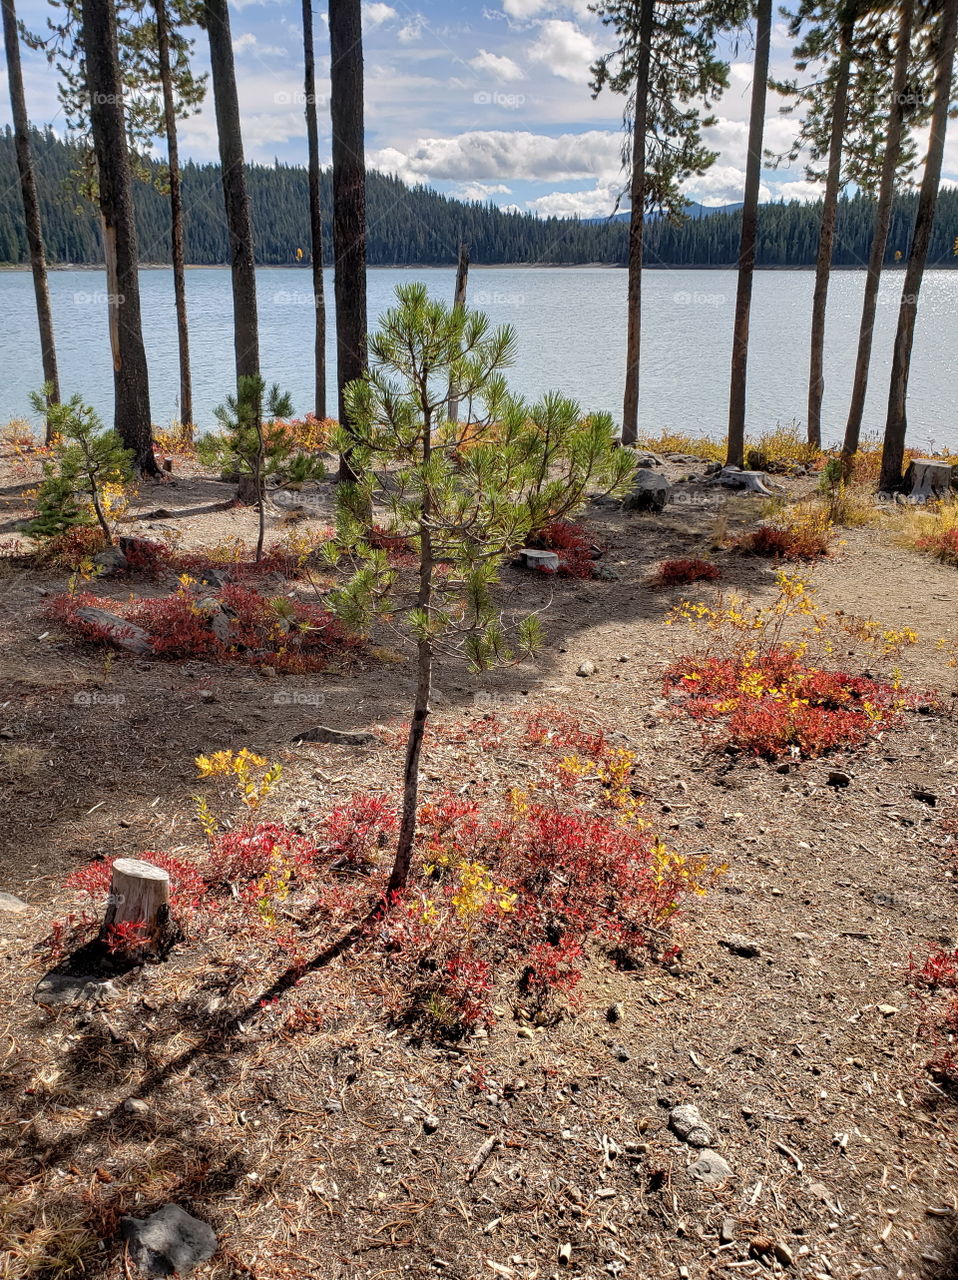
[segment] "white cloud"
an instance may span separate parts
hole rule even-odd
[[[529,60],[546,66],[556,76],[581,85],[588,84],[590,77],[590,67],[597,55],[597,47],[592,38],[574,23],[566,20],[551,19],[541,23],[538,37],[528,50]]]
[[[773,191],[773,198],[787,201],[794,200],[805,202],[814,202],[820,200],[823,194],[823,186],[819,183],[802,180],[796,180],[778,184]]]
[[[262,44],[252,32],[246,32],[232,40],[233,51],[237,56],[242,57],[248,54],[261,57],[276,56],[283,56],[287,55],[287,50],[281,47],[267,44]]]
[[[369,154],[369,164],[413,182],[440,180],[469,181],[501,180],[566,181],[592,177],[610,184],[620,171],[620,138],[618,133],[595,130],[552,137],[521,131],[512,132],[491,130],[467,132],[451,138],[421,138],[406,151],[389,147]]]
[[[469,65],[479,71],[487,71],[498,80],[505,83],[524,79],[524,74],[518,64],[508,57],[490,52],[484,49],[480,49],[478,55],[469,60]]]
[[[703,175],[690,178],[682,187],[683,194],[690,199],[708,206],[740,202],[743,198],[745,182],[745,169],[732,164],[725,164],[718,162]],[[760,200],[764,202],[772,198],[772,193],[768,186],[763,183],[760,187]]]
[[[475,201],[486,202],[492,195],[503,194],[511,194],[511,189],[508,185],[500,183],[493,184],[478,182],[462,184],[455,192],[456,197],[468,201]]]
[[[362,5],[362,18],[364,30],[373,30],[387,22],[397,19],[399,15],[394,8],[380,0],[370,0]]]
[[[569,11],[581,17],[588,17],[590,0],[567,0],[563,3],[557,3],[553,0],[503,0],[502,9],[507,16],[521,21],[535,18],[547,12]]]
[[[614,211],[619,188],[616,184],[598,184],[595,188],[577,192],[552,192],[529,201],[529,207],[543,216],[572,217],[577,216],[581,218],[606,217]]]

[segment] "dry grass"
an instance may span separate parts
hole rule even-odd
[[[921,544],[927,539],[937,539],[946,534],[958,530],[958,498],[921,505],[904,505],[895,509],[891,517],[891,527],[896,541],[901,545],[914,549],[921,549]]]

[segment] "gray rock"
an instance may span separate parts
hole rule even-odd
[[[720,1243],[725,1244],[732,1243],[737,1237],[738,1222],[736,1218],[728,1217],[723,1219],[720,1226],[719,1235]]]
[[[124,570],[128,567],[128,560],[119,547],[109,546],[95,553],[93,557],[93,563],[100,571],[100,576],[107,577]]]
[[[617,1061],[624,1062],[629,1061],[631,1056],[628,1050],[622,1044],[616,1043],[610,1046],[613,1055]]]
[[[658,513],[662,511],[671,497],[672,488],[665,476],[646,468],[640,468],[633,478],[633,488],[623,501],[623,509],[631,511]]]
[[[590,660],[585,660],[579,664],[576,672],[577,676],[587,678],[593,676],[596,672],[596,666],[594,662]]]
[[[374,734],[366,732],[357,732],[341,731],[322,726],[318,726],[303,731],[293,737],[292,743],[327,744],[349,746],[358,746],[375,745],[378,740]]]
[[[739,934],[730,934],[718,940],[719,944],[733,954],[745,958],[754,958],[760,956],[760,948],[757,943]]]
[[[849,774],[840,770],[833,770],[829,772],[827,779],[827,784],[834,788],[845,788],[850,785],[851,779]]]
[[[695,1147],[706,1148],[710,1147],[714,1140],[712,1131],[702,1118],[697,1108],[690,1103],[673,1107],[669,1116],[669,1123],[672,1130],[678,1137]]]
[[[650,468],[663,465],[661,458],[651,452],[636,451],[634,454],[637,465],[642,468]]]
[[[127,1241],[131,1258],[145,1275],[151,1277],[163,1277],[186,1274],[213,1256],[217,1243],[215,1234],[208,1224],[192,1216],[177,1205],[167,1204],[143,1220],[125,1216],[120,1219],[121,1236]]]
[[[706,1149],[701,1151],[698,1159],[687,1168],[686,1172],[691,1179],[709,1188],[722,1187],[733,1175],[733,1170],[726,1160],[718,1153],[710,1149]]]
[[[90,974],[75,974],[51,972],[44,976],[37,984],[34,990],[33,1001],[38,1004],[55,1006],[85,1003],[104,1003],[116,998],[120,994],[113,981],[104,981]]]
[[[440,1118],[435,1115],[427,1115],[423,1121],[423,1127],[425,1132],[430,1134],[436,1132],[440,1126]]]
[[[146,1101],[136,1098],[127,1098],[123,1104],[123,1108],[127,1113],[138,1116],[144,1116],[149,1114],[149,1105]]]
[[[717,461],[712,461],[707,463],[704,469],[704,474],[707,476],[717,475],[722,469],[722,464]]]
[[[18,914],[26,911],[29,909],[27,904],[16,896],[6,892],[0,891],[0,910]]]
[[[145,629],[101,608],[90,606],[82,606],[76,610],[76,616],[83,621],[91,623],[105,631],[110,641],[118,647],[140,656],[152,656],[154,651],[150,635]]]

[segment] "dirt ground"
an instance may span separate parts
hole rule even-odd
[[[650,590],[650,569],[663,558],[708,551],[717,508],[687,503],[650,517],[592,505],[583,517],[615,579],[553,582],[507,567],[502,586],[504,608],[543,608],[548,645],[535,663],[477,678],[456,667],[440,669],[435,712],[442,722],[482,717],[489,705],[571,710],[634,750],[651,817],[674,847],[729,864],[715,888],[686,907],[679,929],[683,956],[671,969],[590,970],[581,1009],[554,1027],[521,1028],[504,1016],[492,1031],[446,1047],[421,1043],[384,1022],[360,955],[342,954],[325,1023],[284,1038],[282,1054],[253,1015],[225,1038],[214,1014],[193,1017],[199,996],[237,995],[256,1009],[256,982],[217,972],[198,996],[177,964],[147,970],[106,1013],[51,1012],[30,1001],[41,970],[32,949],[65,907],[64,876],[93,857],[197,848],[194,755],[245,745],[285,765],[277,811],[316,810],[355,790],[396,780],[399,756],[391,747],[294,746],[292,737],[315,724],[359,732],[401,721],[413,688],[408,662],[368,662],[348,671],[298,678],[109,655],[74,643],[44,617],[66,577],[17,568],[0,576],[0,887],[29,903],[24,913],[0,912],[0,957],[6,986],[0,1040],[1,1243],[4,1224],[29,1206],[38,1223],[81,1222],[105,1242],[59,1273],[0,1256],[0,1276],[89,1275],[117,1280],[127,1264],[111,1236],[118,1212],[144,1213],[171,1199],[215,1226],[221,1247],[197,1277],[530,1277],[738,1278],[773,1271],[804,1277],[958,1277],[958,1143],[955,1104],[928,1086],[906,968],[935,943],[956,947],[956,839],[941,822],[958,816],[958,720],[952,711],[956,677],[933,642],[956,635],[955,570],[898,546],[881,524],[846,532],[832,555],[809,572],[820,605],[918,630],[922,641],[900,659],[905,681],[946,694],[945,713],[909,715],[905,726],[855,754],[788,766],[706,754],[697,725],[664,717],[660,674],[682,639],[662,619],[683,594],[708,599],[715,589]],[[188,474],[140,496],[140,531],[177,528],[189,547],[254,536],[250,510],[207,510],[231,494],[219,481]],[[669,1108],[688,1101],[697,1105],[733,1175],[720,1189],[704,1189],[686,1170],[699,1154],[668,1129]],[[774,566],[720,551],[726,585],[766,602],[775,595]],[[0,539],[10,546],[23,505],[21,476],[0,471]],[[425,793],[446,788],[452,766],[446,756],[425,762]],[[731,528],[755,523],[760,498],[732,502]],[[491,752],[482,766],[508,783],[511,765]],[[131,585],[99,581],[96,593],[124,599]],[[329,486],[309,511],[329,523]],[[848,786],[828,785],[834,768],[848,772]],[[122,1106],[130,1096],[146,1102],[142,1115]],[[330,984],[327,971],[303,981]]]

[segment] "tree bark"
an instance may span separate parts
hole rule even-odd
[[[936,54],[933,109],[929,144],[920,190],[914,231],[902,291],[892,365],[879,487],[886,492],[895,489],[901,482],[907,424],[906,413],[907,389],[919,297],[936,212],[953,78],[958,27],[958,0],[943,0]]]
[[[834,92],[827,173],[820,228],[812,311],[807,419],[807,439],[812,446],[820,448],[822,443],[821,414],[824,389],[824,350],[827,302],[837,209],[841,186],[841,164],[845,129],[848,112],[848,102],[854,22],[846,22],[841,25],[839,34],[840,52]]]
[[[866,275],[852,393],[842,450],[845,457],[850,457],[858,451],[867,388],[878,293],[891,221],[904,118],[904,109],[915,6],[914,0],[902,0],[893,74],[892,97],[875,213],[875,224]]]
[[[204,9],[209,40],[213,90],[230,252],[234,323],[234,350],[237,385],[243,376],[256,376],[260,373],[253,229],[246,179],[237,89],[227,0],[205,0]]]
[[[756,46],[750,107],[747,162],[733,338],[727,454],[726,465],[744,467],[744,452],[748,353],[751,299],[756,253],[759,196],[768,74],[772,7],[771,0],[758,0],[756,15]]]
[[[639,20],[639,52],[636,83],[632,146],[632,171],[631,175],[627,299],[627,337],[626,370],[621,439],[623,444],[634,444],[638,435],[638,412],[641,342],[641,306],[644,247],[644,221],[646,198],[646,140],[648,120],[649,77],[654,14],[654,0],[641,0]]]
[[[470,259],[469,246],[462,241],[459,246],[456,278],[454,294],[454,307],[465,308],[467,298],[468,274]],[[459,406],[459,388],[450,380],[448,393],[447,416],[450,422],[454,423],[458,422]]]
[[[138,277],[138,249],[132,192],[132,182],[123,107],[123,90],[118,57],[114,0],[82,0],[83,43],[88,90],[91,102],[91,126],[98,173],[99,202],[103,223],[107,261],[112,257],[115,279],[109,286],[116,327],[116,348],[114,356],[115,427],[124,445],[134,453],[134,465],[143,475],[158,476],[160,472],[153,452],[148,374],[142,331]]]
[[[329,0],[329,17],[333,187],[333,238],[335,269],[334,287],[336,314],[338,407],[339,421],[348,432],[349,426],[344,394],[347,384],[364,376],[367,366],[366,241],[363,63],[361,0]],[[348,449],[340,458],[339,480],[350,481],[355,479]]]
[[[40,336],[44,382],[52,387],[47,404],[60,402],[60,391],[47,271],[42,234],[41,214],[29,137],[29,128],[21,66],[19,40],[14,0],[2,0],[4,37],[17,164]],[[50,442],[49,422],[46,428],[46,443]]]
[[[193,424],[192,390],[185,278],[185,261],[183,211],[177,133],[176,110],[170,59],[168,16],[165,0],[154,0],[154,11],[156,20],[158,61],[162,90],[169,176],[169,192],[171,216],[171,250],[178,342],[180,386],[179,408],[181,424],[192,432]]]
[[[325,310],[319,144],[315,74],[312,0],[302,0],[302,19],[303,23],[305,112],[308,149],[308,179],[312,277],[315,320],[314,363],[315,371],[314,416],[322,421],[326,416],[326,327]]]

